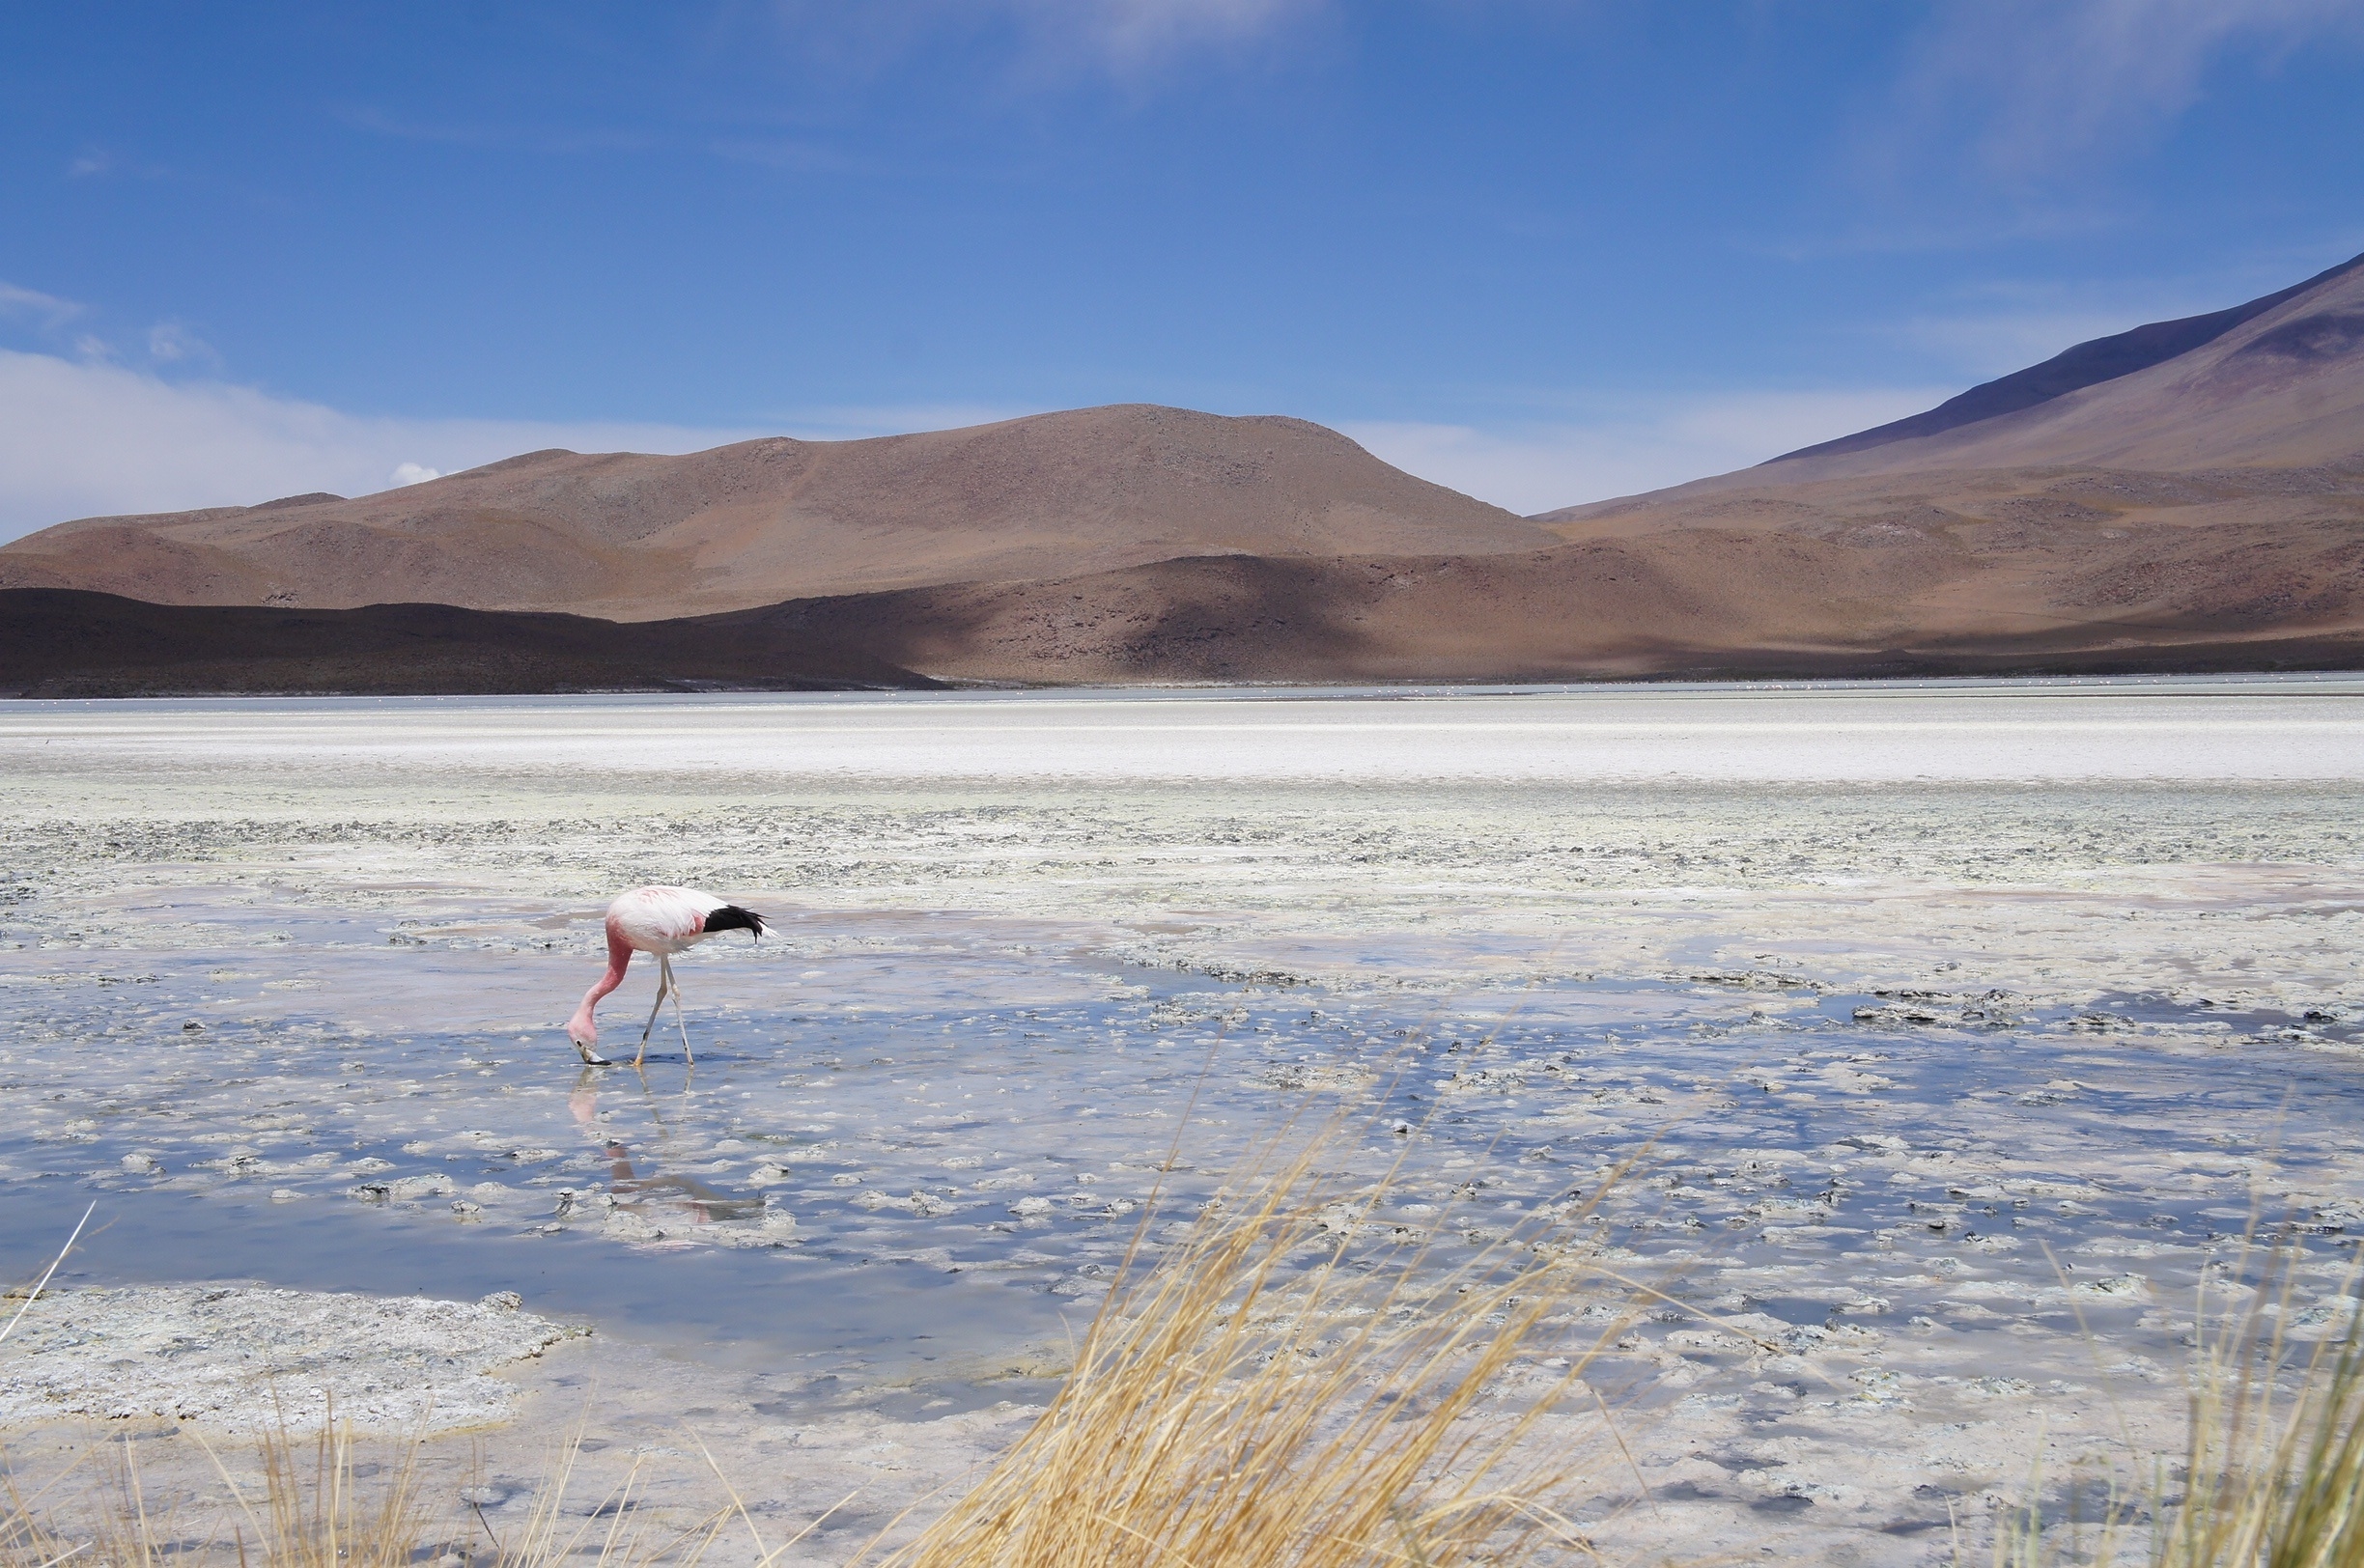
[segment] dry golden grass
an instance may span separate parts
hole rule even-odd
[[[403,1568],[448,1557],[477,1568],[555,1568],[571,1562],[605,1568],[695,1568],[738,1515],[724,1508],[672,1530],[656,1526],[634,1507],[641,1471],[638,1463],[592,1507],[570,1507],[580,1433],[560,1443],[525,1519],[498,1534],[470,1509],[433,1505],[425,1495],[422,1441],[361,1443],[347,1427],[328,1425],[302,1443],[268,1435],[252,1451],[259,1474],[240,1480],[207,1444],[220,1489],[211,1497],[164,1498],[141,1474],[134,1442],[95,1446],[37,1494],[24,1495],[12,1472],[0,1494],[0,1561],[12,1568],[45,1568],[70,1562],[128,1568],[236,1562],[241,1568]],[[49,1497],[79,1472],[86,1476],[83,1493],[53,1501]]]
[[[1398,1235],[1376,1218],[1389,1185],[1344,1186],[1317,1169],[1330,1143],[1319,1136],[1249,1167],[1151,1264],[1141,1242],[1079,1344],[1066,1385],[1023,1438],[905,1545],[877,1541],[857,1559],[872,1568],[1443,1568],[1590,1555],[1554,1502],[1579,1483],[1602,1491],[1624,1473],[1615,1429],[1582,1379],[1649,1293],[1609,1274],[1583,1243],[1590,1204],[1444,1262],[1433,1237]],[[560,1444],[524,1520],[504,1526],[425,1501],[418,1443],[391,1446],[392,1463],[362,1466],[352,1436],[332,1426],[305,1443],[267,1440],[243,1482],[216,1458],[219,1495],[164,1503],[139,1473],[134,1443],[100,1445],[78,1462],[82,1495],[55,1499],[74,1470],[33,1496],[0,1472],[0,1566],[239,1564],[239,1568],[402,1568],[454,1555],[475,1568],[692,1568],[715,1554],[770,1565],[798,1542],[768,1545],[741,1498],[693,1519],[642,1509],[637,1464],[592,1507],[574,1501],[577,1442]],[[2179,1491],[2162,1464],[2100,1522],[2049,1526],[2032,1505],[2003,1520],[1990,1546],[1995,1567],[2364,1568],[2364,1317],[2298,1355],[2291,1336],[2294,1253],[2269,1254],[2257,1286],[2229,1286],[2200,1302]],[[1595,1415],[1576,1447],[1564,1422],[1538,1442],[1537,1424],[1555,1411]]]
[[[2092,1527],[2047,1527],[2034,1505],[2016,1511],[1999,1531],[1992,1551],[1996,1568],[2051,1568],[2054,1564],[2085,1563],[2110,1568],[2140,1562],[2151,1568],[2364,1568],[2364,1315],[2351,1315],[2343,1332],[2321,1338],[2297,1364],[2288,1328],[2293,1318],[2294,1249],[2267,1252],[2256,1287],[2202,1288],[2196,1306],[2197,1340],[2190,1366],[2185,1449],[2173,1483],[2163,1465],[2128,1496],[2142,1498],[2144,1507],[2117,1509]]]
[[[1540,1416],[1572,1398],[1598,1409],[1581,1374],[1630,1320],[1613,1311],[1573,1347],[1560,1345],[1571,1307],[1629,1294],[1588,1268],[1589,1249],[1569,1240],[1589,1206],[1442,1265],[1423,1236],[1398,1236],[1373,1219],[1387,1185],[1344,1187],[1316,1170],[1330,1140],[1318,1135],[1251,1165],[1149,1266],[1142,1226],[1125,1269],[1076,1350],[1074,1370],[1041,1419],[964,1496],[908,1545],[862,1554],[880,1568],[1063,1568],[1514,1564],[1553,1542],[1582,1548],[1550,1504],[1578,1457],[1520,1443]],[[726,1536],[767,1564],[795,1543],[768,1547],[743,1502],[670,1533],[651,1534],[631,1503],[637,1469],[593,1510],[568,1505],[577,1448],[560,1449],[524,1525],[496,1537],[489,1524],[423,1504],[415,1442],[361,1484],[352,1438],[330,1427],[304,1449],[283,1438],[262,1444],[260,1487],[214,1460],[222,1494],[207,1518],[157,1519],[129,1444],[108,1445],[112,1473],[70,1509],[14,1494],[0,1528],[0,1563],[36,1568],[71,1558],[154,1568],[169,1541],[176,1562],[238,1560],[241,1568],[399,1568],[447,1553],[494,1568],[698,1563]]]
[[[1125,1272],[1078,1347],[1073,1371],[1052,1405],[994,1469],[909,1545],[883,1556],[881,1568],[1168,1568],[1183,1564],[1304,1568],[1521,1561],[1542,1544],[1583,1545],[1551,1506],[1576,1458],[1521,1443],[1541,1416],[1570,1398],[1591,1401],[1581,1375],[1628,1321],[1619,1315],[1579,1346],[1559,1345],[1543,1331],[1578,1303],[1598,1301],[1611,1283],[1587,1267],[1588,1250],[1533,1232],[1495,1245],[1453,1268],[1433,1268],[1424,1245],[1377,1267],[1355,1241],[1387,1192],[1384,1185],[1345,1197],[1314,1175],[1326,1142],[1318,1138],[1289,1160],[1247,1174],[1238,1196],[1210,1209],[1152,1270]]]
[[[2158,1568],[2346,1568],[2364,1564],[2364,1318],[2351,1317],[2344,1332],[2321,1339],[2308,1356],[2296,1391],[2286,1391],[2278,1378],[2290,1358],[2291,1256],[2284,1252],[2267,1267],[2267,1284],[2255,1292],[2244,1310],[2222,1315],[2195,1351],[2181,1498],[2169,1509],[2151,1554]]]
[[[233,1537],[241,1546],[250,1539],[273,1568],[404,1568],[429,1533],[430,1516],[418,1488],[418,1443],[405,1445],[384,1480],[364,1487],[356,1476],[353,1438],[348,1428],[324,1425],[311,1444],[308,1473],[299,1445],[282,1439],[259,1445],[266,1479],[260,1498],[246,1496],[223,1470],[222,1480],[241,1518]],[[129,1561],[127,1541],[126,1551],[109,1554],[116,1561]],[[136,1471],[129,1475],[136,1496]]]

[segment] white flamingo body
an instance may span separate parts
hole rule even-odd
[[[604,919],[609,957],[607,969],[586,994],[568,1026],[569,1037],[588,1065],[610,1065],[593,1050],[598,1040],[595,1013],[598,1003],[622,983],[633,952],[657,955],[660,963],[659,987],[633,1066],[640,1065],[658,1013],[670,994],[687,1054],[695,1061],[681,1011],[679,988],[670,968],[670,957],[722,930],[745,929],[759,938],[765,927],[761,915],[699,890],[668,885],[651,885],[633,889],[614,899]]]
[[[619,933],[633,950],[664,956],[681,952],[704,938],[706,916],[728,906],[723,900],[697,890],[673,886],[654,885],[636,888],[619,896],[608,909],[605,918],[608,931]]]

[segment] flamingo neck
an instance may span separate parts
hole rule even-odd
[[[612,929],[608,934],[609,962],[601,977],[586,993],[569,1026],[570,1037],[586,1044],[597,1042],[597,1028],[594,1015],[598,1003],[623,982],[633,951]]]

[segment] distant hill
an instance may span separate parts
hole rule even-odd
[[[359,500],[309,494],[244,508],[66,522],[0,547],[0,587],[77,587],[167,603],[337,607],[425,601],[483,609],[561,610],[627,621],[752,606],[803,596],[971,580],[1035,580],[1177,557],[1230,553],[1280,556],[1372,551],[1478,553],[1530,549],[1555,542],[1548,529],[1391,467],[1337,433],[1289,417],[1230,418],[1147,406],[1113,406],[947,432],[836,442],[761,439],[683,457],[543,451]]]

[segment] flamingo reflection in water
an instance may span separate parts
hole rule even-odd
[[[586,1066],[568,1100],[576,1123],[589,1140],[600,1147],[608,1168],[607,1192],[614,1206],[655,1224],[660,1218],[678,1223],[684,1214],[691,1226],[772,1218],[763,1195],[731,1194],[688,1176],[635,1169],[631,1147],[603,1125],[598,1105],[602,1076]],[[648,1106],[660,1147],[670,1134],[652,1096]],[[653,1163],[651,1158],[643,1157],[642,1165]]]

